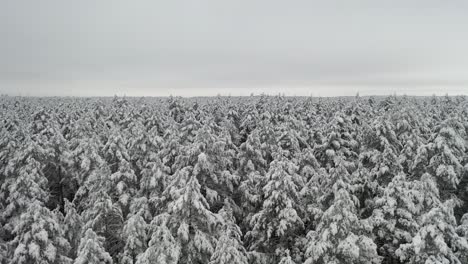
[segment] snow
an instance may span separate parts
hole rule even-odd
[[[33,242],[28,245],[28,254],[31,256],[35,259],[40,259],[40,255],[41,255],[40,251],[40,246],[34,242]]]
[[[253,263],[309,264],[318,263],[468,263],[468,216],[461,217],[466,210],[467,134],[468,121],[466,97],[434,98],[395,97],[379,98],[306,98],[263,95],[246,98],[42,98],[0,97],[0,222],[0,263],[112,263],[112,258],[121,264],[180,263],[240,264]]]

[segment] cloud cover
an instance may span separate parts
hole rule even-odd
[[[83,96],[123,94],[136,96],[185,95],[189,96],[222,94],[241,95],[264,92],[297,95],[352,95],[359,91],[363,94],[389,94],[393,92],[411,94],[468,94],[468,2],[424,0],[402,1],[302,1],[248,0],[228,1],[205,0],[197,1],[158,1],[91,0],[73,1],[47,0],[42,1],[8,0],[1,3],[0,14],[0,92],[15,95],[68,95]]]

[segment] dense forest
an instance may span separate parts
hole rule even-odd
[[[0,102],[0,263],[94,263],[149,264],[182,263],[216,264],[279,263],[283,264],[426,263],[468,263],[468,97],[411,97],[405,96],[328,98],[268,96],[194,98],[31,98],[1,96]]]

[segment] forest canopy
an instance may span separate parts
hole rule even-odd
[[[466,96],[448,97],[411,97],[407,96],[326,98],[270,96],[179,98],[56,98],[0,97],[0,263],[103,263],[142,264],[158,263],[261,264],[392,263],[468,263],[468,100]]]

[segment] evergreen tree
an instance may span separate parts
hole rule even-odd
[[[310,230],[315,229],[325,209],[323,202],[327,199],[324,198],[327,197],[329,190],[325,188],[328,183],[328,178],[329,176],[324,168],[320,168],[314,172],[300,192],[300,202],[303,206],[304,214],[303,219],[305,226],[305,230]]]
[[[99,236],[91,229],[87,229],[80,243],[78,250],[77,258],[75,259],[74,264],[90,264],[99,263],[112,264],[113,261],[109,253],[104,250],[103,243],[103,238]]]
[[[73,162],[71,155],[69,143],[65,138],[62,131],[56,115],[55,116],[54,122],[50,122],[50,127],[48,128],[52,133],[46,146],[50,149],[50,157],[42,161],[45,166],[43,170],[45,176],[48,180],[48,187],[50,196],[47,205],[50,208],[64,208],[65,199],[71,200],[78,187],[76,182],[73,177],[73,174],[69,172]]]
[[[1,187],[1,193],[5,195],[4,209],[0,214],[6,232],[10,234],[15,226],[17,226],[17,221],[20,215],[26,211],[30,203],[37,201],[43,204],[47,203],[49,197],[47,180],[42,172],[43,166],[39,161],[44,154],[44,150],[37,144],[34,141],[26,140],[23,147],[16,153],[14,158],[10,161],[6,171],[8,177]]]
[[[70,244],[70,255],[72,258],[76,258],[76,253],[78,248],[82,232],[83,224],[82,218],[77,212],[75,208],[73,203],[72,203],[65,199],[65,209],[64,207],[65,216],[63,220],[63,228],[65,236]]]
[[[242,244],[242,239],[241,241],[242,234],[240,228],[235,224],[233,215],[232,210],[229,206],[229,203],[225,203],[225,206],[221,209],[219,213],[223,219],[224,225],[221,231],[221,235],[218,241],[214,252],[209,263],[210,264],[226,264],[230,263],[239,264],[247,264],[248,262],[246,251]]]
[[[290,248],[294,241],[295,234],[303,228],[303,223],[300,216],[301,212],[298,206],[299,200],[299,196],[298,191],[303,185],[301,177],[296,172],[298,168],[279,153],[277,157],[271,164],[270,168],[266,176],[266,183],[263,189],[264,202],[261,210],[252,217],[251,222],[252,230],[246,234],[251,240],[250,248],[262,252],[273,252],[278,248]]]
[[[135,174],[129,162],[125,160],[121,160],[119,166],[118,170],[110,176],[110,181],[111,179],[113,185],[113,189],[112,198],[115,197],[124,212],[124,215],[126,215],[129,209],[131,197],[136,196],[137,179]]]
[[[112,202],[112,199],[102,190],[93,193],[90,199],[91,204],[88,205],[86,210],[82,214],[85,225],[84,226],[84,230],[91,229],[98,235],[104,237],[104,247],[107,252],[116,257],[118,252],[120,252],[123,248],[124,244],[121,238],[121,234],[123,226],[123,218],[120,206]]]
[[[193,168],[189,166],[177,171],[174,179],[162,195],[167,199],[166,213],[159,217],[166,218],[167,226],[180,245],[181,251],[179,261],[183,263],[207,263],[213,253],[216,242],[216,229],[220,221],[219,216],[209,211],[209,206],[207,201],[200,192],[201,186],[193,172]]]
[[[188,145],[191,143],[193,143],[196,136],[198,130],[202,125],[192,112],[188,111],[186,111],[182,121],[178,126],[178,130],[177,128],[178,134],[179,144],[184,145]]]
[[[2,186],[6,179],[8,175],[8,171],[7,170],[9,162],[14,159],[15,154],[20,147],[21,140],[22,134],[21,130],[17,123],[16,117],[11,116],[9,120],[8,118],[1,124],[0,131],[0,135],[2,135],[0,138],[0,186]],[[6,197],[1,197],[5,195],[0,195],[0,209],[2,204]]]
[[[33,201],[28,207],[26,211],[22,213],[20,219],[14,229],[15,238],[13,242],[15,246],[14,255],[11,260],[11,263],[20,264],[25,263],[71,263],[71,259],[67,256],[70,246],[64,235],[62,228],[53,213],[42,205],[39,201]]]
[[[151,124],[154,126],[146,128],[144,124],[142,119],[136,119],[131,123],[129,128],[131,136],[128,142],[128,151],[130,160],[133,167],[138,178],[141,178],[141,173],[147,163],[154,159],[154,158],[161,148],[162,143],[162,139],[159,135],[159,124]]]
[[[287,251],[286,255],[282,257],[279,263],[280,264],[295,264],[295,262],[294,262],[289,254],[289,251]]]
[[[72,166],[71,164],[70,172],[73,176],[73,180],[76,181],[79,186],[83,185],[91,173],[102,168],[106,163],[100,155],[101,144],[98,138],[94,136],[94,137],[77,138],[73,139],[72,138],[70,155]]]
[[[457,234],[462,237],[465,237],[465,239],[468,239],[468,213],[467,213],[461,218],[459,227],[457,229]]]
[[[133,199],[130,207],[130,211],[129,215],[132,216],[136,214],[137,214],[141,215],[146,222],[150,222],[151,221],[153,217],[151,216],[153,215],[152,210],[150,203],[146,197],[138,197],[140,198],[135,198]]]
[[[170,174],[174,174],[178,169],[181,169],[176,162],[177,157],[182,154],[182,146],[180,136],[178,132],[179,130],[179,124],[175,123],[176,122],[172,122],[167,125],[168,126],[163,136],[163,142],[161,150],[159,156],[161,160],[166,173]]]
[[[468,243],[468,213],[467,213],[461,218],[460,223],[461,224],[457,227],[456,231],[459,236],[459,237],[464,238]],[[465,251],[465,254],[459,254],[458,257],[462,264],[463,263],[467,263],[468,261],[468,253],[467,255]]]
[[[336,162],[340,162],[344,161],[343,165],[351,172],[356,169],[356,164],[358,157],[359,143],[354,139],[355,135],[352,134],[352,125],[349,124],[350,122],[349,118],[344,118],[337,113],[332,119],[328,121],[329,123],[326,128],[327,136],[324,141],[314,147],[315,155],[325,168],[329,169],[337,166]]]
[[[176,238],[172,234],[166,225],[167,217],[156,217],[151,223],[149,228],[151,232],[151,238],[149,242],[148,247],[144,253],[139,257],[136,263],[139,264],[177,264],[179,260],[180,256],[180,245]]]
[[[459,257],[466,257],[468,253],[468,244],[465,238],[459,237],[455,231],[456,221],[453,215],[453,208],[450,200],[445,203],[434,207],[428,212],[422,216],[421,227],[409,243],[401,245],[396,254],[401,260],[411,264],[416,263],[462,263]]]
[[[400,153],[399,159],[402,166],[404,172],[408,174],[412,172],[414,168],[418,165],[413,164],[415,163],[418,150],[422,145],[424,140],[420,137],[418,132],[415,131],[408,136],[408,137],[403,140],[402,139],[403,144],[402,149]],[[415,169],[420,171],[421,169],[420,167],[419,169]]]
[[[148,161],[143,167],[141,171],[141,177],[139,183],[139,189],[138,191],[140,195],[146,197],[148,200],[152,197],[159,197],[162,193],[167,185],[169,180],[169,175],[167,174],[168,168],[164,166],[164,165],[159,157],[155,152],[148,157]]]
[[[418,217],[420,213],[420,207],[418,204],[418,199],[421,194],[415,187],[414,183],[407,180],[405,174],[400,174],[393,178],[392,182],[385,188],[383,195],[376,199],[375,206],[372,217],[379,253],[384,257],[384,263],[392,263],[398,259],[395,252],[401,244],[409,243],[419,228]]]
[[[187,146],[184,150],[184,154],[178,157],[180,167],[187,166],[193,166],[193,174],[196,176],[202,187],[202,191],[205,193],[205,197],[211,206],[221,206],[223,198],[230,196],[239,180],[233,172],[233,163],[234,153],[231,147],[234,147],[227,137],[217,137],[211,126],[217,126],[208,120],[209,123],[200,128],[197,132],[193,143]]]
[[[305,182],[309,181],[314,175],[316,175],[321,168],[319,163],[315,157],[314,153],[312,148],[306,148],[301,151],[297,158],[297,161],[299,168],[297,173],[301,175]]]
[[[260,147],[261,145],[259,135],[257,130],[254,130],[248,137],[246,142],[241,144],[237,157],[239,161],[237,172],[241,176],[241,180],[236,197],[240,197],[238,203],[242,209],[243,214],[242,217],[246,226],[249,224],[254,213],[259,211],[262,205],[262,195],[261,190],[265,173],[266,175],[267,165],[266,161],[263,157]]]
[[[138,213],[131,216],[127,221],[123,229],[122,234],[126,241],[124,249],[120,257],[120,263],[125,264],[135,264],[138,258],[146,249],[147,237],[146,233],[147,225],[145,221],[141,215]]]
[[[239,149],[239,152],[237,157],[239,161],[239,173],[244,177],[252,171],[257,171],[262,174],[266,172],[268,166],[267,162],[264,158],[264,155],[261,150],[261,146],[262,144],[260,140],[260,135],[258,130],[254,130],[251,134],[249,134],[246,141],[242,143]]]
[[[3,233],[2,228],[0,225],[0,263],[2,264],[6,264],[10,262],[9,255],[9,251],[8,244],[4,241],[3,237],[4,235],[4,231]]]
[[[465,132],[463,126],[455,120],[449,119],[436,128],[436,133],[432,140],[427,144],[422,146],[418,151],[415,163],[413,166],[413,170],[420,175],[426,172],[436,177],[437,182],[441,190],[445,190],[441,193],[443,200],[450,198],[451,194],[455,192],[456,189],[464,171],[464,166],[460,163],[466,148],[466,141],[463,139],[461,134]],[[417,170],[417,168],[423,169],[423,172]]]
[[[350,185],[342,175],[333,186],[333,191],[334,201],[328,209],[324,212],[320,222],[315,231],[309,232],[308,237],[309,241],[306,247],[306,264],[314,263],[380,263],[381,259],[377,254],[377,248],[373,241],[368,235],[371,228],[367,221],[360,220],[357,215],[357,199],[349,193]]]

